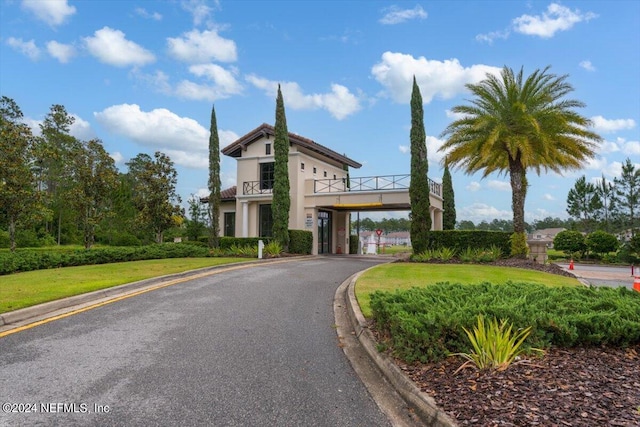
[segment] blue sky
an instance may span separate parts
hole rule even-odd
[[[439,135],[453,119],[449,109],[469,99],[464,84],[475,83],[504,66],[529,72],[550,65],[552,73],[566,75],[575,89],[571,96],[587,104],[580,112],[594,121],[594,129],[605,138],[596,156],[579,171],[530,177],[526,206],[526,221],[552,216],[566,217],[566,195],[578,177],[614,179],[627,157],[640,168],[640,1],[434,1],[430,2],[334,1],[143,1],[3,0],[0,4],[0,94],[13,98],[21,107],[28,123],[36,129],[53,104],[61,104],[77,119],[71,133],[81,139],[100,138],[122,172],[127,161],[139,153],[165,152],[173,159],[179,174],[178,190],[185,204],[191,194],[206,194],[210,111],[214,103],[222,147],[264,122],[274,124],[277,83],[282,85],[289,131],[308,137],[363,164],[352,176],[391,175],[409,173],[410,90],[413,74],[418,79],[424,103],[430,178],[441,182],[442,173]],[[494,175],[484,178],[452,170],[458,220],[512,219],[509,177]],[[235,185],[235,159],[222,157],[222,187]]]

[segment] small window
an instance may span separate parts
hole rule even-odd
[[[304,171],[305,169],[305,165],[303,161],[301,164],[301,170]]]
[[[271,153],[271,145],[272,144],[269,143],[265,144],[265,153],[266,155],[270,155]]]
[[[324,175],[323,175],[326,179],[327,175],[327,171],[324,171]]]
[[[317,168],[315,167],[313,167],[313,173],[316,174],[317,172]]]
[[[333,178],[335,181],[337,178],[337,177],[334,173]]]

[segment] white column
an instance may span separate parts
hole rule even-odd
[[[249,231],[249,216],[248,201],[242,201],[242,237],[248,237]]]

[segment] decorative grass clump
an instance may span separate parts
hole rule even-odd
[[[426,362],[440,360],[453,353],[469,353],[471,349],[463,328],[472,329],[479,314],[487,318],[503,319],[513,325],[516,330],[531,327],[530,334],[523,343],[523,349],[537,348],[609,345],[614,346],[626,346],[640,342],[640,294],[624,288],[549,287],[530,283],[510,283],[498,285],[486,283],[470,285],[440,283],[424,287],[392,292],[374,292],[371,296],[371,307],[376,326],[383,334],[386,345],[392,348],[395,355],[408,362],[419,361]]]

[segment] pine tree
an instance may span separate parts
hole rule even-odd
[[[280,87],[278,87],[276,106],[274,153],[274,179],[272,209],[273,225],[272,232],[275,239],[282,247],[284,251],[288,250],[289,242],[288,225],[289,221],[290,199],[290,187],[288,171],[288,162],[289,142],[284,103]]]
[[[219,223],[220,209],[221,186],[220,177],[220,158],[219,141],[215,111],[215,107],[213,105],[211,115],[209,146],[209,173],[208,188],[210,193],[209,198],[209,204],[211,225],[208,242],[210,248],[219,248],[219,235],[220,227]]]
[[[423,252],[427,249],[428,234],[431,228],[430,205],[430,194],[427,174],[428,170],[426,139],[423,117],[422,97],[414,75],[411,102],[411,129],[410,133],[411,151],[411,178],[409,192],[411,207],[411,229],[410,233],[413,250],[416,254]]]
[[[445,159],[444,172],[442,182],[442,187],[443,207],[444,211],[443,216],[443,230],[451,230],[455,229],[456,219],[455,198],[450,171],[449,170],[448,164]]]

